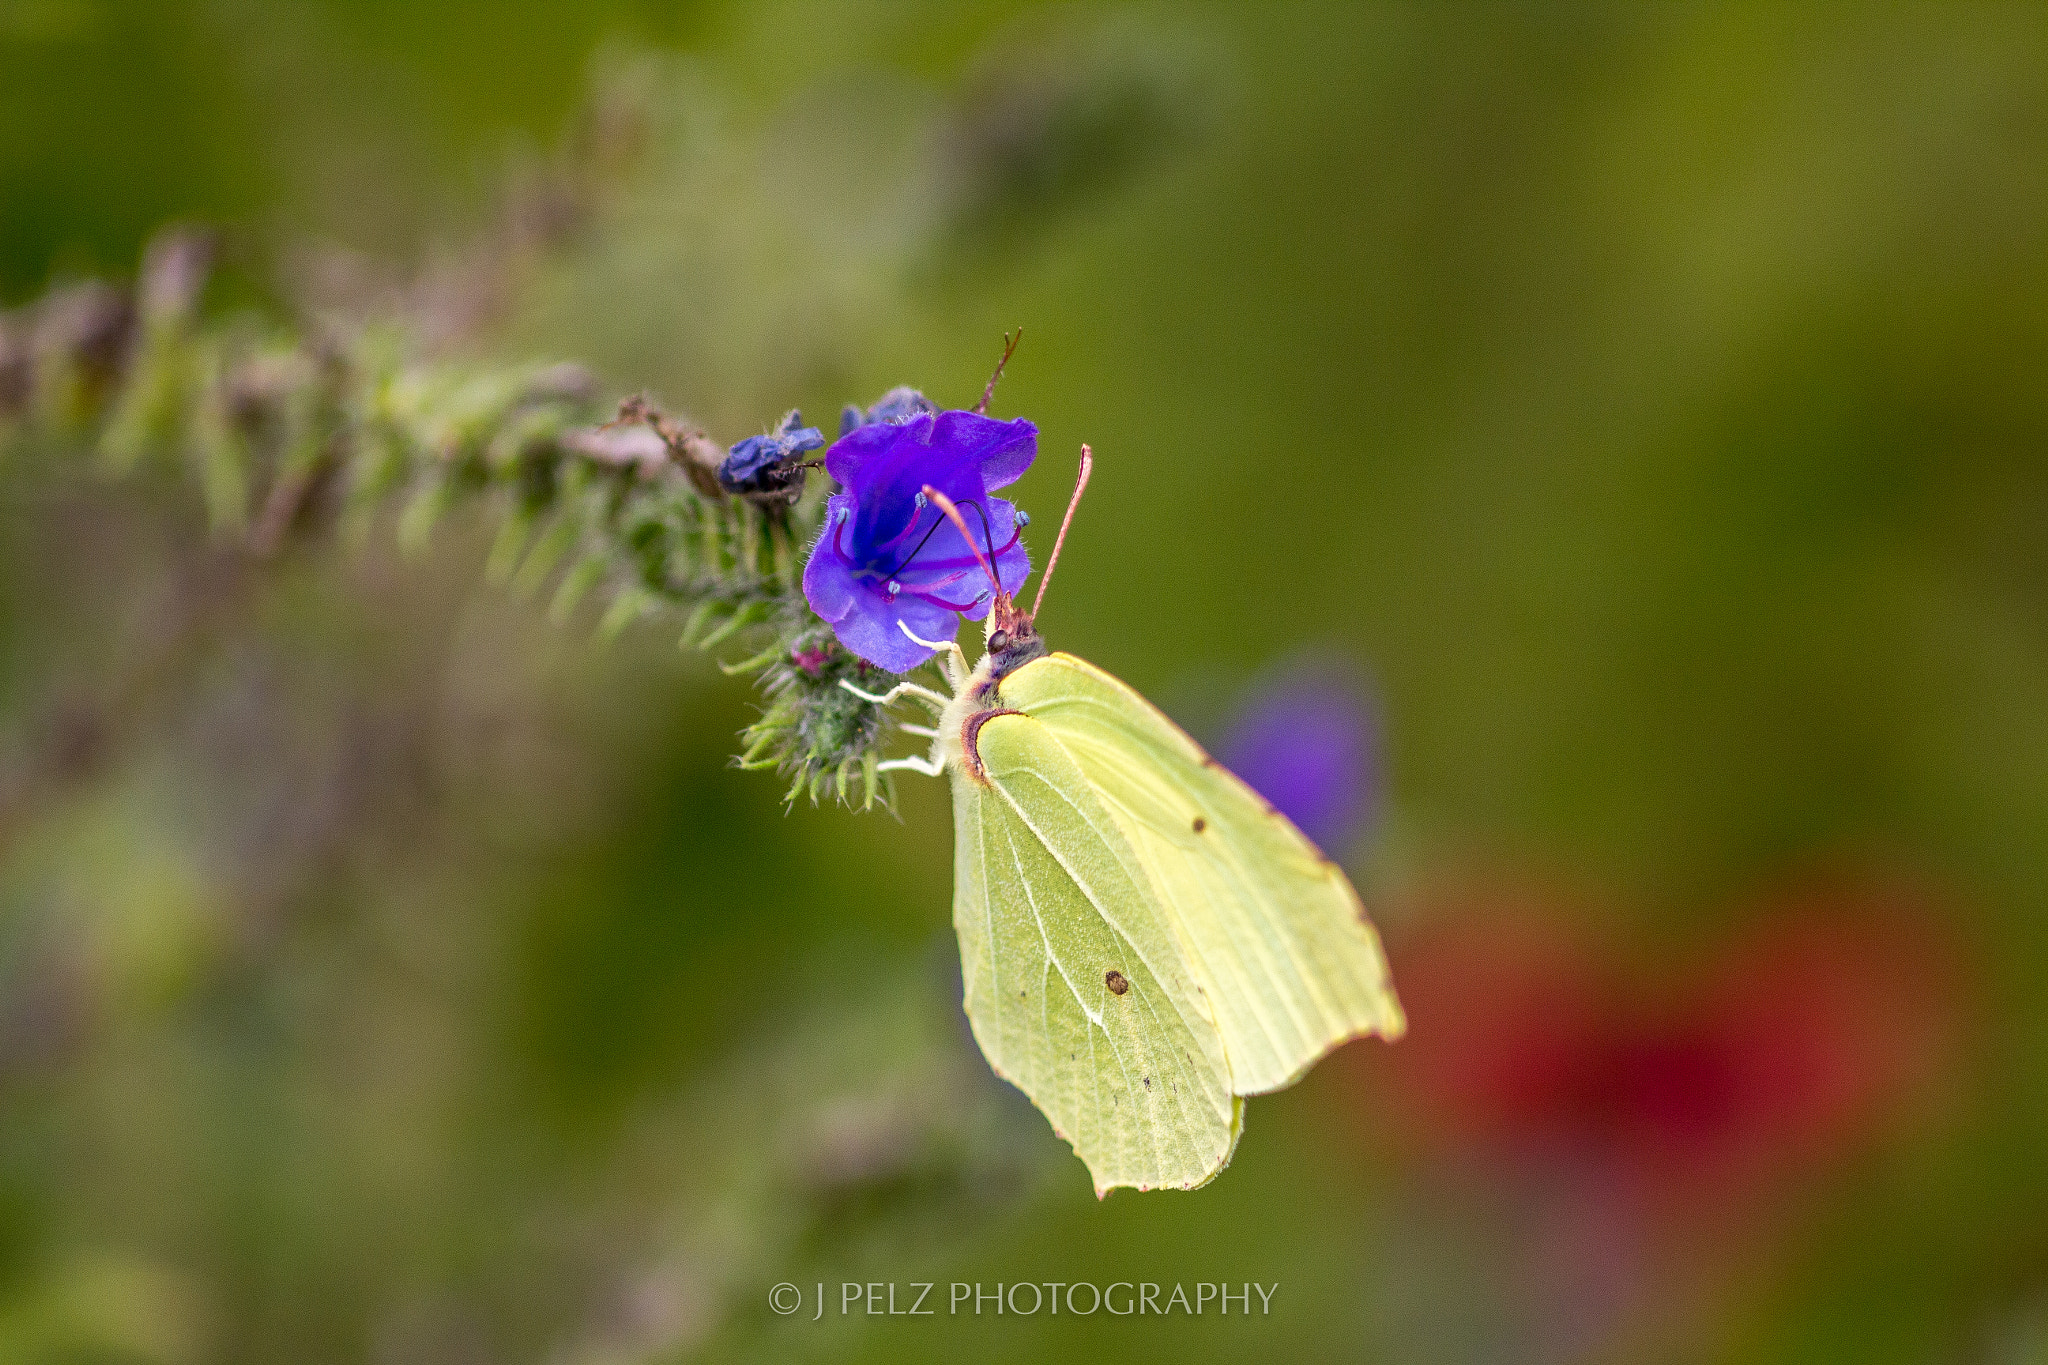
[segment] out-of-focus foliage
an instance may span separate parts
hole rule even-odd
[[[1028,330],[997,407],[1038,421],[1048,455],[1091,441],[1100,463],[1041,625],[1217,740],[1265,667],[1305,649],[1358,666],[1379,728],[1373,828],[1355,866],[1414,1015],[1400,1054],[1351,1049],[1258,1111],[1228,1177],[1194,1196],[1091,1198],[1070,1155],[980,1062],[958,1021],[943,791],[905,783],[896,820],[779,805],[779,788],[726,767],[751,694],[648,628],[601,648],[487,577],[494,523],[458,511],[414,560],[395,555],[395,527],[254,562],[211,538],[202,486],[148,472],[110,481],[82,449],[0,469],[0,1353],[31,1360],[1304,1359],[2029,1360],[2048,1336],[2048,444],[2048,21],[2037,7],[873,5],[526,6],[32,0],[0,14],[0,290],[11,308],[85,275],[120,276],[165,220],[226,224],[212,327],[240,317],[403,317],[421,362],[495,372],[574,358],[608,395],[648,389],[726,441],[912,381],[949,406],[972,403],[1010,326]],[[777,1319],[776,1281],[1278,1280],[1270,1318]],[[1052,457],[1016,490],[1045,526],[1072,466]]]
[[[153,464],[192,473],[216,536],[259,558],[275,557],[290,539],[337,523],[360,549],[387,504],[395,504],[398,545],[417,552],[451,510],[480,502],[497,522],[485,577],[529,595],[547,591],[551,619],[565,624],[589,595],[608,597],[597,628],[602,638],[663,612],[681,624],[681,644],[711,650],[735,639],[751,653],[726,671],[761,675],[765,713],[743,733],[742,768],[772,768],[793,779],[784,799],[831,797],[867,809],[894,792],[878,765],[896,726],[885,710],[840,684],[886,688],[894,677],[839,649],[799,592],[797,555],[817,535],[819,499],[805,501],[802,469],[770,490],[728,481],[724,448],[635,395],[619,403],[612,421],[595,425],[594,381],[575,364],[475,365],[410,355],[427,323],[417,312],[293,338],[254,339],[250,325],[202,328],[195,321],[211,248],[197,233],[166,232],[152,246],[132,292],[98,281],[62,288],[0,320],[0,455],[34,464],[95,455],[116,478]]]

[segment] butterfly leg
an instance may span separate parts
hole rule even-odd
[[[949,684],[957,690],[971,672],[964,653],[955,639],[941,642],[925,640],[910,629],[906,623],[898,621],[899,628],[914,644],[941,652],[941,667]]]
[[[876,771],[909,770],[928,776],[939,776],[943,771],[943,764],[934,757],[919,758],[915,757],[907,757],[878,763]]]
[[[935,706],[942,711],[951,699],[937,692],[913,683],[901,683],[884,694],[874,694],[859,688],[851,680],[841,679],[839,686],[853,695],[872,704],[886,706],[903,696],[908,696]]]
[[[935,728],[899,723],[897,727],[901,732],[922,738],[937,739],[938,732]]]

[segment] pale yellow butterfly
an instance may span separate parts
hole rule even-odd
[[[1033,624],[1093,463],[1084,445],[1080,476],[1030,613],[1021,612],[984,561],[995,591],[983,659],[971,669],[956,642],[935,643],[952,696],[904,683],[874,702],[912,696],[939,710],[930,756],[888,765],[951,778],[955,819],[955,927],[961,944],[966,1015],[990,1065],[1030,1097],[1089,1168],[1098,1196],[1116,1187],[1194,1189],[1228,1164],[1242,1130],[1245,1098],[1287,1087],[1341,1042],[1368,1034],[1395,1040],[1405,1027],[1377,936],[1347,875],[1292,824],[1135,691],[1083,659],[1049,650]],[[972,548],[974,541],[952,501],[925,487]]]

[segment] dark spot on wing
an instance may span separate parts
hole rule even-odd
[[[1115,995],[1122,996],[1130,989],[1130,984],[1127,978],[1119,971],[1115,969],[1108,969],[1104,977],[1106,987]]]
[[[1207,827],[1207,823],[1203,817],[1197,816],[1193,819],[1192,826],[1193,832],[1197,834],[1204,832]]]
[[[1143,1084],[1148,1090],[1152,1084],[1150,1076],[1142,1078]]]

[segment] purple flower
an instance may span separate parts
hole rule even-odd
[[[793,504],[802,489],[802,468],[792,463],[799,455],[824,446],[824,438],[817,429],[802,426],[801,412],[792,409],[772,433],[746,438],[734,445],[717,471],[718,482],[727,492]]]
[[[804,571],[807,601],[851,652],[892,673],[904,673],[931,657],[933,650],[912,642],[903,627],[929,641],[951,640],[957,630],[956,612],[980,620],[990,609],[993,594],[985,574],[956,529],[921,491],[928,485],[948,496],[960,510],[976,548],[988,553],[1006,591],[1020,586],[1031,570],[1018,530],[1029,521],[1009,502],[988,495],[1020,478],[1035,456],[1037,429],[1028,419],[1001,421],[967,411],[921,412],[859,426],[832,445],[826,456],[827,469],[844,487],[827,502],[824,526]]]
[[[1348,671],[1333,665],[1310,663],[1290,667],[1257,686],[1217,750],[1221,759],[1320,846],[1336,855],[1359,833],[1371,816],[1374,727],[1361,687]]]

